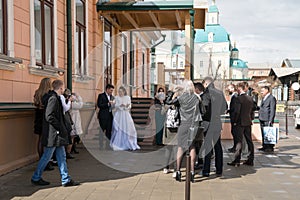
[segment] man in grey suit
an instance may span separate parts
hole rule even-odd
[[[259,108],[259,117],[261,129],[262,139],[263,137],[263,127],[268,126],[272,126],[274,122],[275,115],[276,109],[276,101],[275,97],[271,94],[270,93],[270,87],[266,86],[264,86],[261,90],[261,94],[263,98],[261,104]],[[263,138],[262,140],[262,148],[258,149],[261,151],[269,152],[273,152],[274,150],[274,145],[272,144],[264,144]]]

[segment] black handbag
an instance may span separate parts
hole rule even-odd
[[[180,124],[180,118],[179,111],[177,107],[173,108],[175,107],[171,107],[167,110],[166,117],[166,127],[170,129],[178,128]]]

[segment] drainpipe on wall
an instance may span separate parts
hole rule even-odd
[[[195,11],[193,10],[191,10],[189,11],[191,23],[190,38],[190,55],[191,53],[190,62],[190,78],[193,82],[194,80],[194,39],[195,35],[194,24],[194,13]]]
[[[162,34],[163,39],[157,43],[152,46],[151,49],[151,53],[152,51],[152,49],[155,53],[155,50],[153,50],[154,48],[160,44],[165,41],[166,35],[164,34]]]
[[[66,4],[67,22],[67,88],[71,90],[72,92],[72,26],[71,9],[71,0],[67,0]]]
[[[133,33],[134,32],[130,31],[130,62],[129,60],[130,64],[130,75],[129,82],[130,80],[129,84],[132,86],[134,85],[133,79],[134,73],[134,54],[133,50],[134,52],[133,45]],[[132,88],[131,86],[130,89],[130,95],[132,98]]]
[[[155,63],[156,65],[155,51],[155,47],[159,45],[160,44],[165,41],[166,35],[164,34],[162,34],[162,38],[163,36],[162,40],[158,42],[152,46],[151,47],[151,57],[152,55],[151,63],[152,61],[151,66],[151,72],[150,76],[153,81],[154,81],[154,70],[156,67]],[[151,95],[154,96],[154,85],[152,82],[151,87]]]

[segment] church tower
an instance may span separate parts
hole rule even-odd
[[[236,42],[234,42],[234,47],[231,51],[231,59],[239,59],[239,51],[236,47]]]
[[[219,12],[218,8],[215,3],[215,0],[212,0],[212,5],[209,7],[207,15],[207,24],[210,25],[216,25],[220,24],[219,21]]]

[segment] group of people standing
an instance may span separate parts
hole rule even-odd
[[[233,166],[240,166],[241,160],[241,155],[243,147],[243,144],[247,144],[248,148],[248,159],[242,164],[253,166],[254,164],[254,146],[252,141],[251,132],[252,122],[255,116],[254,113],[257,109],[261,128],[262,140],[262,147],[257,150],[268,152],[274,152],[274,144],[264,144],[264,134],[263,127],[273,125],[276,111],[276,100],[274,96],[270,92],[270,87],[266,86],[261,88],[261,92],[262,100],[260,106],[257,105],[257,94],[253,94],[249,93],[249,88],[247,82],[241,82],[236,85],[230,84],[227,88],[231,96],[230,105],[228,112],[230,116],[231,126],[231,131],[233,138],[234,143],[232,148],[228,149],[230,152],[234,153],[235,157],[233,161],[226,164]],[[242,141],[246,141],[246,143]]]
[[[62,186],[66,187],[71,186],[79,185],[79,183],[72,180],[68,173],[67,162],[66,164],[67,154],[71,152],[73,146],[73,152],[78,152],[73,145],[73,139],[76,135],[82,133],[81,122],[79,111],[83,104],[80,95],[72,94],[69,90],[65,90],[63,81],[59,80],[55,80],[51,83],[50,78],[43,78],[39,87],[36,91],[34,97],[34,103],[36,107],[36,112],[34,124],[34,133],[39,134],[38,147],[38,151],[40,158],[38,165],[31,179],[31,183],[35,185],[40,185],[42,186],[51,184],[49,182],[42,179],[42,175],[47,166],[49,169],[49,162],[55,153],[55,157],[60,171]],[[69,112],[71,108],[73,112]]]
[[[131,100],[127,93],[125,87],[121,86],[118,90],[118,96],[115,97],[112,95],[114,90],[114,86],[108,83],[104,92],[98,95],[97,104],[98,109],[99,107],[98,117],[99,123],[102,131],[105,135],[110,144],[110,147],[114,150],[134,150],[141,149],[137,143],[137,134],[133,120],[130,113],[131,105]],[[101,149],[105,145],[103,135],[101,132],[99,140]]]
[[[194,181],[195,169],[202,168],[199,175],[206,177],[210,177],[210,168],[212,155],[214,155],[215,161],[216,175],[220,177],[223,173],[223,152],[221,142],[221,134],[222,128],[221,115],[229,113],[232,129],[231,131],[234,139],[234,146],[227,151],[234,153],[234,160],[226,164],[232,166],[240,166],[242,150],[247,146],[248,152],[248,159],[242,162],[245,165],[254,166],[254,146],[252,140],[252,125],[255,115],[255,111],[258,111],[262,137],[263,139],[263,126],[272,126],[275,118],[276,100],[270,93],[270,88],[267,86],[262,87],[261,92],[262,100],[260,106],[257,105],[258,101],[258,94],[249,87],[247,82],[241,82],[236,85],[232,84],[228,85],[228,90],[231,97],[229,107],[222,91],[218,90],[214,85],[214,81],[211,77],[207,77],[201,82],[193,83],[190,81],[185,81],[182,85],[175,87],[174,91],[168,91],[165,97],[160,93],[164,91],[161,87],[156,96],[156,102],[161,107],[165,105],[169,109],[169,105],[177,107],[179,112],[178,116],[180,123],[177,132],[177,151],[175,171],[172,176],[179,182],[181,179],[181,164],[183,155],[189,151],[191,158],[191,173],[191,181]],[[159,145],[164,134],[161,132],[168,129],[163,129],[162,114],[161,112],[157,112],[155,117],[159,116],[158,123],[160,123],[156,131],[156,142]],[[263,142],[262,147],[257,150],[268,152],[274,151],[274,145],[266,144]],[[169,173],[169,162],[163,172]]]
[[[180,122],[177,133],[177,151],[175,173],[174,171],[173,176],[177,181],[181,181],[181,166],[183,155],[187,152],[189,152],[191,159],[191,171],[186,173],[191,173],[191,181],[194,182],[195,170],[198,167],[196,163],[204,162],[203,168],[201,174],[207,177],[210,173],[210,167],[212,155],[214,151],[215,157],[216,173],[219,177],[223,172],[223,153],[220,138],[222,126],[221,119],[221,115],[225,113],[227,109],[227,103],[223,92],[215,88],[212,77],[205,77],[202,83],[193,83],[192,81],[186,80],[182,84],[175,87],[174,91],[168,91],[167,96],[164,102],[165,104],[177,107],[179,111]],[[160,134],[155,135],[160,137]]]

